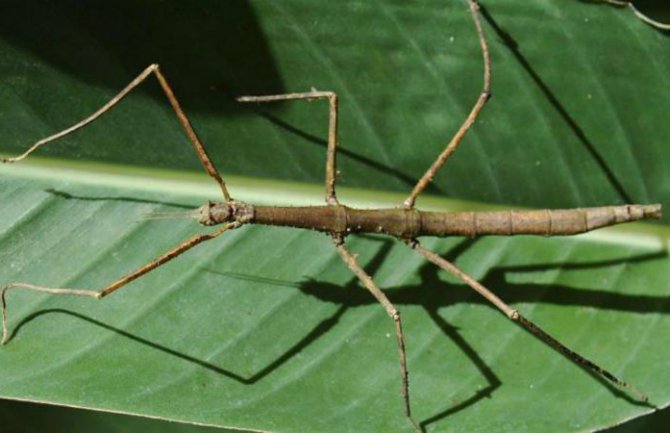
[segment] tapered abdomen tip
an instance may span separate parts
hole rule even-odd
[[[662,216],[662,205],[658,203],[654,204],[646,205],[640,205],[644,218],[655,219],[660,219]]]
[[[595,208],[586,208],[587,222],[587,231],[606,226],[633,221],[648,219],[661,219],[661,204],[650,204],[646,205],[638,204],[627,204],[629,205],[610,206]]]

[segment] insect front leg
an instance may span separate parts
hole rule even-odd
[[[89,116],[75,124],[61,131],[44,138],[36,142],[23,153],[15,157],[5,158],[0,158],[1,163],[14,163],[26,158],[30,154],[42,146],[71,134],[93,122],[112,109],[118,104],[132,91],[141,84],[151,75],[155,75],[160,85],[203,166],[208,174],[218,183],[226,201],[232,200],[225,183],[222,177],[209,157],[203,144],[192,126],[165,77],[162,73],[158,64],[153,64],[149,66],[116,95],[99,109]]]
[[[314,90],[309,92],[271,95],[251,96],[244,96],[236,98],[238,102],[250,102],[254,103],[269,102],[288,100],[305,100],[328,99],[329,103],[329,124],[326,167],[325,173],[326,203],[334,205],[339,204],[336,197],[335,186],[337,177],[336,164],[336,157],[338,130],[338,98],[336,93],[329,91],[318,91]]]
[[[164,253],[160,256],[99,290],[93,290],[66,288],[53,288],[24,283],[13,283],[7,284],[0,289],[0,295],[2,306],[2,338],[1,345],[7,343],[9,339],[8,325],[7,300],[8,292],[13,289],[21,289],[57,295],[88,297],[99,299],[103,298],[160,266],[184,253],[194,247],[206,241],[214,239],[226,231],[240,227],[242,223],[236,221],[225,225],[210,233],[205,233],[196,235],[184,241],[172,249]]]

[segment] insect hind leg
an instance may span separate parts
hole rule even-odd
[[[424,191],[438,171],[455,151],[462,141],[469,129],[475,122],[486,103],[490,99],[491,66],[490,54],[479,15],[479,6],[476,0],[468,0],[470,10],[478,35],[484,63],[483,81],[483,88],[477,100],[463,123],[442,152],[438,156],[435,160],[416,184],[410,194],[404,202],[405,209],[412,209],[418,196]]]
[[[648,402],[648,397],[634,386],[621,379],[599,365],[573,350],[569,348],[536,324],[522,315],[490,290],[449,261],[423,246],[415,239],[406,241],[407,245],[431,262],[462,281],[492,304],[512,321],[516,323],[561,354],[573,362],[596,376],[613,385],[629,392],[642,402]]]

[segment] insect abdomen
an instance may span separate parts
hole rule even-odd
[[[628,205],[559,210],[505,211],[444,213],[436,212],[422,212],[421,235],[443,236],[452,235],[472,236],[483,235],[518,235],[522,234],[541,235],[571,235],[585,232],[598,228],[625,222],[651,218],[658,219],[661,215],[661,205],[656,203],[651,205]]]
[[[568,235],[586,232],[597,228],[630,221],[652,218],[661,218],[661,207],[658,203],[651,205],[629,205],[560,210],[522,210],[479,212],[431,212],[412,209],[353,209],[341,205],[302,207],[277,207],[255,206],[249,222],[278,226],[286,226],[312,229],[333,234],[346,235],[352,233],[380,233],[403,238],[412,238],[420,236],[447,236],[454,235],[467,236],[490,235]]]

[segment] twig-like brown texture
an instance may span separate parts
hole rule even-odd
[[[238,214],[245,213],[245,222],[269,225],[310,229],[341,236],[356,233],[380,233],[402,238],[413,238],[421,236],[437,236],[524,235],[528,234],[549,236],[578,234],[606,226],[645,219],[657,219],[661,217],[661,204],[611,206],[575,209],[525,211],[521,210],[479,212],[434,212],[400,208],[384,209],[358,209],[340,205],[297,207],[252,206],[237,202],[233,211],[230,204],[211,202],[201,208],[200,221],[207,226],[236,220]]]

